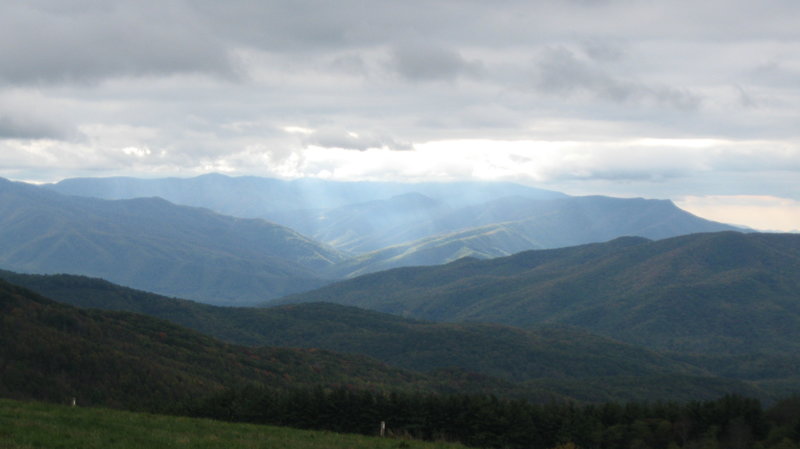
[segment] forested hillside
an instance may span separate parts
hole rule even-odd
[[[560,324],[573,326],[628,342],[658,349],[718,354],[760,352],[776,354],[798,353],[800,345],[800,235],[723,232],[691,235],[655,241],[638,238],[624,238],[604,243],[549,250],[531,251],[492,260],[463,259],[444,266],[403,268],[373,274],[334,284],[312,292],[286,298],[284,302],[334,302],[405,316],[436,321],[476,321],[500,323],[530,328],[544,324]]]
[[[473,323],[453,324],[423,322],[336,304],[300,304],[262,309],[219,307],[155,295],[117,286],[101,280],[68,275],[48,276],[0,272],[0,277],[35,290],[49,297],[83,307],[131,311],[165,319],[233,343],[327,349],[338,352],[367,355],[401,368],[424,372],[455,368],[468,373],[478,373],[511,382],[528,398],[565,397],[588,401],[618,400],[714,398],[726,393],[738,393],[766,399],[780,397],[770,390],[748,383],[765,379],[764,373],[742,373],[731,369],[731,365],[744,368],[753,366],[753,361],[747,364],[716,361],[707,365],[705,360],[683,360],[684,354],[662,354],[571,328],[543,328],[524,330],[498,325]],[[796,378],[795,372],[775,368],[769,375]],[[771,360],[766,366],[779,367]]]
[[[365,388],[369,386],[391,389],[438,387],[428,377],[392,368],[366,357],[341,355],[317,350],[284,349],[267,347],[251,348],[227,344],[167,322],[132,313],[80,309],[52,301],[19,287],[0,281],[0,376],[0,396],[25,399],[37,399],[64,403],[73,398],[86,405],[103,405],[146,410],[178,410],[186,404],[227,388],[250,385],[278,388],[309,386],[353,385]]]

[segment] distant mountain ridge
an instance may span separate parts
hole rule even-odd
[[[488,258],[504,256],[526,250],[569,246],[632,235],[657,239],[689,233],[728,230],[732,227],[698,218],[676,207],[670,201],[597,197],[571,197],[560,193],[510,184],[461,182],[449,184],[341,183],[316,180],[281,181],[264,178],[230,178],[219,174],[186,179],[141,180],[130,178],[77,179],[42,187],[7,181],[0,181],[0,211],[7,211],[0,219],[0,268],[37,273],[70,273],[101,277],[131,287],[218,304],[249,304],[319,287],[334,280],[404,266],[438,265],[465,257]],[[111,200],[60,194],[52,190],[70,190],[86,194],[98,191],[97,196],[124,196],[131,191],[144,194],[160,193],[195,204],[216,205],[253,214],[275,214],[296,225],[300,232],[264,220],[220,215],[208,209],[176,205],[158,197]],[[368,201],[332,206],[352,200],[378,197]],[[302,207],[323,205],[329,199],[332,207],[312,209]],[[398,194],[381,199],[387,193]]]
[[[732,230],[737,228],[697,217],[676,207],[671,201],[588,196],[540,200],[521,197],[507,197],[476,206],[467,207],[444,214],[438,218],[438,228],[442,233],[378,250],[352,258],[331,267],[332,274],[342,278],[404,266],[437,265],[453,261],[463,257],[491,258],[511,255],[525,250],[556,248],[610,240],[622,236],[637,236],[653,239],[660,239],[693,233]],[[403,240],[403,236],[415,236],[424,235],[414,227],[429,227],[429,223],[409,224],[403,229],[397,231],[396,241]]]
[[[264,218],[298,229],[301,233],[310,234],[296,226],[296,220],[305,219],[303,215],[295,216],[292,222],[285,223],[279,219],[282,213],[302,211],[309,213],[356,204],[383,200],[413,192],[444,202],[449,207],[459,207],[470,204],[477,204],[490,200],[507,196],[518,195],[540,198],[553,198],[567,196],[562,193],[502,182],[457,182],[437,183],[347,182],[307,178],[287,181],[277,179],[251,176],[231,177],[220,174],[212,173],[191,178],[167,178],[147,179],[124,177],[96,178],[69,178],[56,183],[42,186],[64,194],[95,197],[105,199],[126,199],[157,196],[177,204],[205,207],[227,215],[251,218]]]
[[[486,258],[508,255],[526,250],[552,248],[604,241],[628,235],[657,239],[692,233],[731,230],[735,227],[702,219],[680,209],[669,201],[613,198],[597,196],[573,197],[557,192],[506,183],[469,182],[407,184],[372,182],[341,182],[307,179],[290,181],[253,177],[230,177],[213,174],[184,179],[88,178],[69,179],[45,187],[59,192],[114,199],[142,196],[159,196],[175,203],[206,207],[221,213],[237,216],[266,218],[355,256],[325,271],[328,277],[347,277],[402,266],[443,264],[466,256]]]
[[[0,179],[0,267],[24,272],[45,273],[72,273],[102,277],[118,283],[164,294],[182,296],[217,303],[251,303],[321,285],[328,281],[319,275],[320,270],[345,258],[338,251],[309,239],[289,229],[263,220],[226,217],[205,209],[174,205],[158,197],[115,201],[64,195],[38,187]]]

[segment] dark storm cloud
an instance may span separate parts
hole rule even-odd
[[[600,99],[618,103],[653,103],[683,110],[694,110],[701,104],[701,98],[687,90],[656,84],[649,84],[614,76],[589,61],[581,59],[571,50],[560,46],[546,49],[538,61],[536,85],[543,92],[559,95],[570,95],[580,93],[587,93]]]

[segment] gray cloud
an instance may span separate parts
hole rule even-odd
[[[701,102],[701,97],[689,91],[657,84],[647,84],[614,76],[585,60],[579,59],[574,52],[566,48],[559,46],[546,49],[538,62],[537,86],[541,91],[553,94],[570,95],[578,93],[587,93],[600,99],[617,103],[636,103],[640,104],[653,103],[659,106],[665,106],[683,110],[696,110]]]
[[[230,76],[235,72],[235,66],[223,43],[217,36],[209,35],[197,18],[179,2],[114,2],[92,1],[63,3],[39,1],[35,2],[19,2],[4,5],[4,12],[0,19],[0,60],[5,61],[0,67],[0,80],[17,84],[68,82],[92,82],[115,76],[164,75],[175,73],[207,73]]]
[[[583,43],[583,49],[587,56],[594,60],[604,62],[615,62],[624,59],[626,55],[625,49],[618,45],[615,45],[605,42],[588,41]]]
[[[333,69],[349,75],[362,76],[367,76],[369,72],[369,69],[363,57],[356,54],[348,54],[335,57],[330,63],[330,67]]]
[[[481,73],[482,68],[480,62],[469,61],[462,57],[458,52],[431,44],[423,43],[415,43],[395,46],[391,53],[390,67],[407,80],[416,81],[452,81],[461,76],[475,76]]]
[[[785,87],[796,88],[800,86],[800,71],[792,68],[786,67],[780,61],[772,60],[771,61],[760,64],[749,72],[749,79],[754,83],[766,86],[781,86]]]
[[[742,108],[759,108],[759,102],[744,88],[740,85],[735,85],[734,88],[736,91],[738,98],[738,102]]]
[[[305,137],[304,141],[308,145],[313,145],[328,148],[337,148],[361,151],[365,151],[372,148],[386,148],[391,150],[400,151],[413,149],[413,145],[405,142],[400,142],[387,136],[370,133],[355,133],[347,131],[343,129],[327,127],[317,130]]]
[[[58,124],[48,122],[25,117],[6,115],[0,113],[0,139],[68,139],[76,136],[75,131],[66,128]]]
[[[0,139],[34,139],[75,140],[82,137],[72,120],[68,119],[66,114],[59,110],[59,102],[51,102],[34,92],[18,91],[4,93],[0,89]]]
[[[449,179],[472,176],[534,182],[544,178],[590,194],[579,186],[618,186],[618,193],[667,195],[670,178],[708,191],[748,176],[748,189],[796,177],[800,72],[799,32],[796,24],[800,1],[774,0],[769,7],[747,0],[640,2],[625,0],[576,0],[567,2],[423,0],[365,2],[361,0],[161,0],[29,0],[3,2],[0,24],[0,168],[6,174],[22,166],[32,178],[37,166],[52,173],[189,174],[211,171],[289,176],[325,173],[332,176],[436,176]],[[686,152],[646,150],[631,156],[632,141],[666,140]],[[704,156],[722,151],[702,141],[717,140],[726,148],[723,159]],[[350,152],[309,150],[308,146],[355,150]],[[499,148],[525,146],[508,157]],[[419,151],[364,151],[372,148]]]

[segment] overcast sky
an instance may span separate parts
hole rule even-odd
[[[800,8],[798,0],[631,1],[627,0],[500,1],[338,1],[0,0],[0,177],[41,182],[79,176],[192,176],[208,172],[288,178],[315,177],[343,180],[412,180],[498,179],[580,194],[668,198],[700,216],[762,229],[795,230],[800,228]]]

